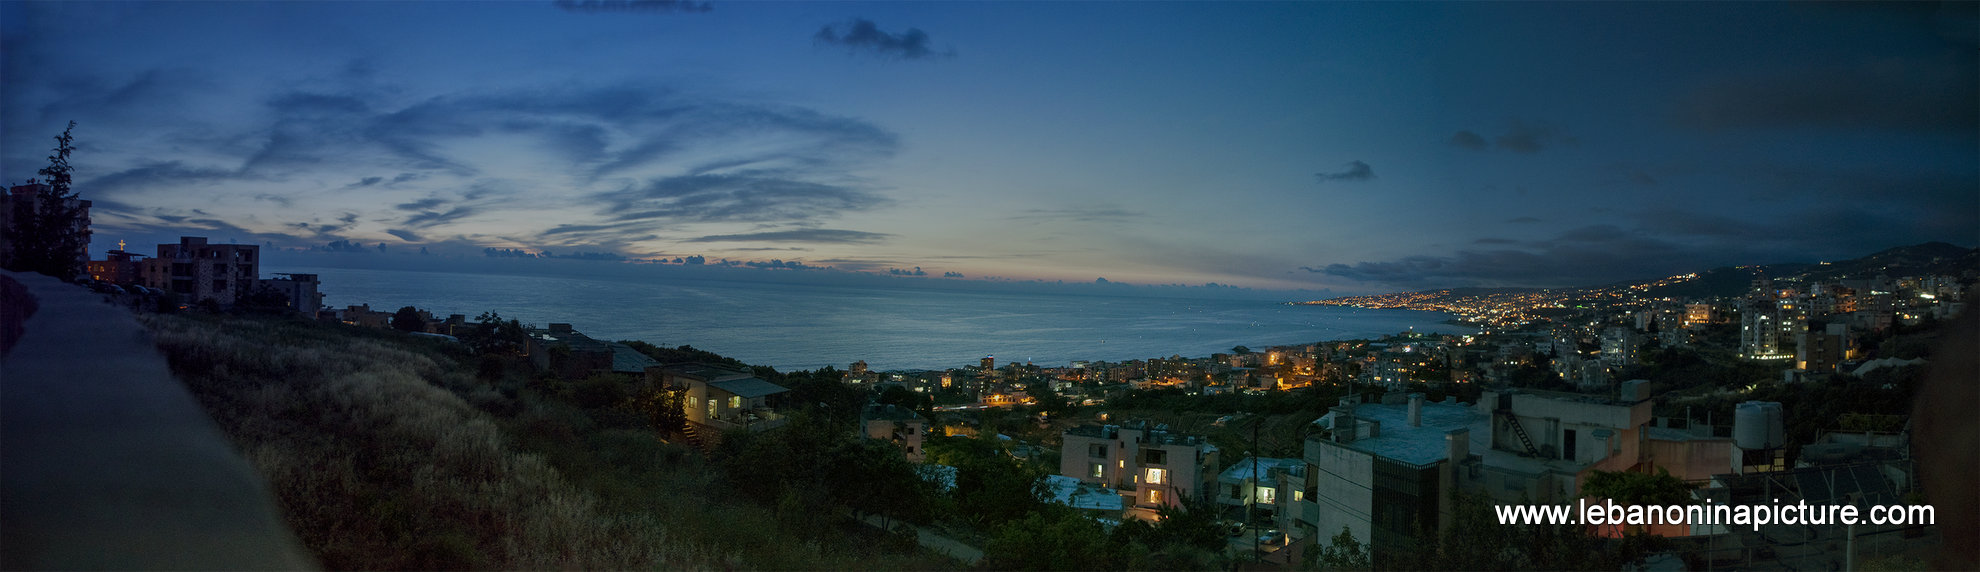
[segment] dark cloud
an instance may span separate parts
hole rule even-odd
[[[177,160],[151,163],[115,172],[78,183],[75,188],[93,195],[112,196],[124,191],[152,188],[174,188],[190,185],[199,185],[236,180],[257,180],[261,178],[238,170],[204,167],[190,167]]]
[[[787,242],[861,244],[881,242],[893,236],[888,234],[847,230],[825,229],[802,229],[798,230],[764,232],[758,233],[702,236],[685,241],[687,242]]]
[[[892,275],[901,276],[925,276],[928,274],[918,266],[910,270],[906,270],[898,268],[889,268],[888,273]]]
[[[402,223],[407,226],[417,228],[425,228],[449,223],[474,214],[480,209],[467,206],[458,206],[444,212],[434,211],[423,211],[409,217]]]
[[[1147,217],[1147,213],[1112,207],[1093,207],[1089,208],[1053,209],[1028,209],[1019,214],[1009,217],[1013,220],[1035,220],[1050,219],[1089,223],[1120,223],[1137,221]]]
[[[610,204],[604,213],[619,221],[642,220],[664,220],[710,222],[767,222],[811,220],[881,205],[887,200],[868,192],[851,187],[779,178],[738,175],[694,175],[657,179],[640,188],[602,193],[595,197]]]
[[[423,242],[424,240],[420,235],[412,231],[403,229],[388,229],[386,232],[403,240],[411,242]]]
[[[1480,238],[1474,241],[1474,244],[1517,244],[1518,242],[1510,239],[1486,237],[1488,238]]]
[[[963,274],[958,272],[954,272],[944,272],[943,277],[946,278],[966,278]]]
[[[1322,268],[1301,267],[1307,271],[1364,282],[1379,283],[1402,288],[1469,286],[1525,286],[1554,287],[1594,285],[1624,280],[1659,277],[1723,263],[1728,257],[1607,225],[1576,228],[1526,249],[1463,250],[1447,255],[1416,255],[1393,260],[1328,265]]]
[[[1358,160],[1348,162],[1342,171],[1331,173],[1316,173],[1316,178],[1322,182],[1345,181],[1367,181],[1377,177],[1368,163]]]
[[[700,13],[712,10],[712,5],[707,2],[696,2],[684,0],[556,0],[553,5],[568,12],[585,13]]]
[[[1482,151],[1497,149],[1526,154],[1535,153],[1559,144],[1572,144],[1578,142],[1576,138],[1562,134],[1556,129],[1548,125],[1518,120],[1512,120],[1504,131],[1488,140],[1485,136],[1470,130],[1461,130],[1453,134],[1449,141],[1451,145],[1471,150]]]
[[[1467,130],[1461,130],[1454,134],[1449,140],[1450,144],[1468,149],[1481,151],[1488,149],[1490,145],[1484,137],[1474,132]]]
[[[874,22],[861,18],[856,18],[848,22],[823,26],[814,36],[814,41],[820,44],[844,47],[850,51],[868,51],[879,55],[904,59],[919,59],[937,56],[953,57],[953,51],[939,53],[930,48],[928,35],[919,29],[911,28],[898,34],[881,31]]]
[[[431,210],[447,203],[448,201],[443,199],[430,197],[413,202],[398,204],[394,208],[407,211],[424,211]]]
[[[1704,130],[1745,129],[1784,129],[1814,127],[1942,132],[1968,136],[1980,133],[1980,107],[1974,104],[1974,94],[1980,91],[1980,65],[1971,46],[1938,57],[1841,62],[1825,67],[1810,67],[1731,77],[1699,87],[1678,99],[1673,115],[1678,124]]]

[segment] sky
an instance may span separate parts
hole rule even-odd
[[[1844,259],[1929,240],[1980,246],[1979,3],[724,2],[574,0],[561,2],[0,2],[0,178],[13,185],[35,176],[66,123],[74,120],[76,191],[94,202],[95,253],[125,241],[141,254],[183,235],[259,245],[298,264],[388,267],[502,267],[545,263],[541,257],[650,261],[655,269],[726,265],[788,282],[872,275],[910,280],[1217,285],[1352,294],[1465,286],[1576,286],[1664,276],[1727,265]]]

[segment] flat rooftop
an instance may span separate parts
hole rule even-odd
[[[1422,405],[1420,426],[1410,426],[1408,422],[1408,404],[1361,404],[1354,407],[1354,414],[1358,420],[1371,420],[1380,423],[1378,436],[1337,444],[1348,448],[1415,465],[1426,465],[1447,458],[1448,447],[1445,435],[1456,430],[1471,430],[1475,434],[1483,430],[1484,439],[1472,438],[1474,453],[1481,440],[1489,448],[1489,417],[1479,415],[1473,408],[1453,403],[1425,401]],[[1318,422],[1328,426],[1334,414],[1330,412]]]

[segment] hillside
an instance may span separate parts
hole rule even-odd
[[[610,408],[584,409],[566,399],[582,384],[547,385],[513,358],[471,356],[459,345],[387,331],[268,317],[189,315],[142,315],[173,371],[271,486],[290,526],[310,552],[328,569],[935,569],[955,566],[949,561],[832,525],[791,531],[774,510],[739,500],[700,454],[658,441],[640,419]]]

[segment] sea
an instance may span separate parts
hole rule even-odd
[[[487,311],[528,324],[569,323],[579,332],[601,340],[638,340],[669,347],[686,345],[782,371],[838,367],[865,360],[873,370],[938,370],[974,365],[984,356],[995,356],[997,364],[1030,362],[1042,366],[1063,366],[1075,361],[1119,361],[1177,356],[1203,357],[1242,345],[1252,348],[1374,337],[1408,331],[1469,334],[1473,329],[1446,323],[1452,316],[1437,312],[1288,304],[1284,302],[1070,294],[934,291],[909,288],[862,288],[684,279],[636,280],[423,271],[295,267],[264,267],[263,273],[317,273],[326,305],[335,308],[364,304],[387,313],[409,304],[440,317],[462,313],[471,320]]]

